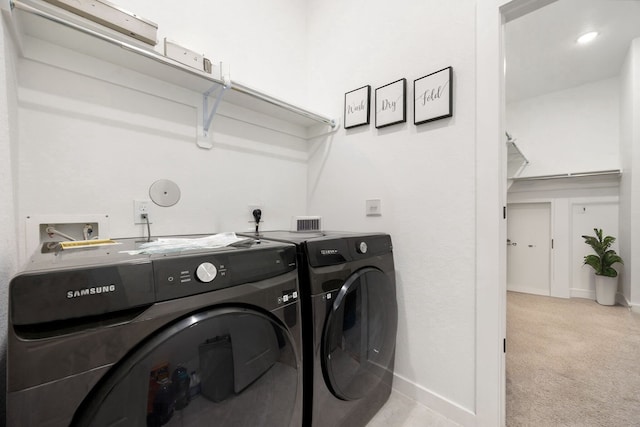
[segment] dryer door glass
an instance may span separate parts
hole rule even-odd
[[[88,397],[74,419],[74,426],[201,426],[205,425],[226,426],[299,426],[301,421],[301,400],[299,358],[288,330],[276,320],[261,313],[245,309],[224,308],[201,312],[181,320],[157,333],[111,370]]]
[[[392,280],[380,270],[373,268],[364,268],[353,274],[341,287],[328,315],[324,330],[322,351],[323,373],[326,381],[335,396],[344,400],[354,400],[362,397],[384,380],[389,380],[393,369],[397,323],[397,310],[395,292]]]

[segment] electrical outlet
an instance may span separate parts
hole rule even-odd
[[[264,206],[261,204],[249,204],[248,207],[248,221],[251,223],[255,223],[255,218],[254,220],[253,211],[256,209],[260,209],[264,215]]]
[[[148,220],[143,217],[144,214],[148,215],[149,223],[152,223],[151,219],[152,217],[150,211],[152,202],[149,200],[134,200],[134,224],[146,224]]]

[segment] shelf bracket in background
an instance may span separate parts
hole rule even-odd
[[[210,126],[214,116],[225,93],[231,86],[231,81],[225,78],[223,84],[215,85],[203,94],[203,137],[208,137]],[[209,97],[215,96],[215,100],[209,112]]]

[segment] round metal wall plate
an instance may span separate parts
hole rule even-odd
[[[175,205],[179,200],[181,195],[180,190],[177,184],[169,180],[163,179],[157,181],[152,184],[149,190],[149,194],[152,201],[159,206],[167,207]]]

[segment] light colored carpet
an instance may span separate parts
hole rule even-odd
[[[586,299],[563,299],[509,292],[507,302],[506,407],[507,426],[640,426],[640,315],[622,306],[603,306]]]

